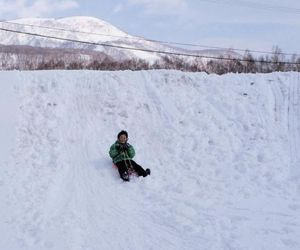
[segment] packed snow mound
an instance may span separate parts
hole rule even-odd
[[[220,249],[300,249],[300,189],[299,178],[300,156],[300,73],[208,75],[204,73],[186,73],[174,71],[108,72],[78,71],[40,71],[36,72],[0,72],[1,157],[0,162],[0,226],[1,234],[0,249],[13,250],[76,249],[129,249],[176,249],[181,250]],[[108,153],[109,147],[115,141],[117,133],[124,128],[129,132],[129,141],[136,149],[135,161],[145,168],[152,168],[151,176],[144,178],[134,178],[130,183],[124,183],[113,168]]]

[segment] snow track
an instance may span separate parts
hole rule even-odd
[[[290,78],[289,93],[288,116],[288,125],[289,135],[291,154],[291,166],[293,177],[295,177],[299,178],[300,176],[300,153],[299,155],[300,149],[300,78],[298,74],[291,79]]]
[[[3,153],[1,161],[0,192],[0,226],[1,234],[0,249],[13,250],[37,250],[52,249],[56,250],[139,249],[299,249],[300,220],[300,188],[298,179],[300,160],[298,154],[300,142],[299,74],[294,73],[247,75],[230,74],[222,76],[165,71],[119,72],[59,71],[37,72],[0,72],[2,117],[8,124],[0,130],[3,139],[0,144]],[[152,176],[145,178],[134,178],[129,184],[121,181],[108,156],[108,149],[121,129],[129,130],[129,143],[134,144],[137,154],[135,160],[143,166],[152,168]],[[4,112],[3,104],[9,104],[10,112]]]

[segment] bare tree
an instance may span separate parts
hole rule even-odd
[[[276,46],[274,47],[273,48],[273,52],[271,57],[272,67],[272,71],[284,71],[284,66],[285,66],[283,62],[285,61],[285,56],[283,54],[281,49],[277,46]]]

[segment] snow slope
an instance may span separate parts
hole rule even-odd
[[[11,250],[36,250],[53,249],[58,250],[117,249],[176,249],[180,250],[219,249],[299,249],[300,245],[300,159],[299,155],[300,135],[300,74],[294,73],[208,75],[204,73],[186,73],[173,71],[109,72],[77,71],[41,71],[37,72],[0,72],[1,113],[0,206],[0,249]],[[121,128],[129,131],[130,143],[134,145],[137,153],[135,160],[143,166],[152,168],[152,175],[146,178],[135,178],[129,183],[122,182],[113,168],[107,152]]]

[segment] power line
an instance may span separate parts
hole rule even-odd
[[[57,37],[53,36],[39,34],[14,30],[2,28],[0,28],[0,30],[21,34],[46,38],[77,43],[87,44],[92,45],[98,46],[109,47],[119,49],[130,50],[135,51],[139,51],[153,53],[169,55],[182,56],[200,58],[202,58],[220,60],[234,61],[245,62],[262,62],[259,60],[253,60],[234,58],[229,58],[210,56],[199,55],[183,53],[171,52],[155,50],[147,49],[136,48],[123,46],[109,44],[84,41],[74,39],[64,38]],[[270,64],[285,63],[283,64],[294,65],[300,65],[300,63],[286,62],[280,62],[264,61],[264,63]]]
[[[296,14],[300,14],[300,10],[299,8],[295,8],[283,6],[270,5],[270,4],[256,2],[246,1],[240,1],[234,0],[236,1],[226,0],[219,1],[217,0],[199,0],[199,1],[215,3],[220,4],[229,4],[232,6],[238,6],[247,7],[255,9],[270,11],[274,11],[281,12]]]
[[[130,35],[126,36],[111,35],[98,33],[81,31],[75,30],[70,30],[61,28],[57,28],[45,26],[28,24],[22,24],[14,22],[6,21],[0,21],[0,23],[11,24],[22,26],[41,28],[52,30],[56,30],[68,32],[73,33],[78,33],[92,35],[104,36],[111,37],[127,39],[141,41],[146,41],[164,44],[175,45],[186,46],[202,48],[211,49],[218,49],[230,51],[237,51],[246,53],[247,52],[253,53],[270,54],[274,54],[275,52],[258,50],[245,49],[233,48],[203,45],[187,43],[183,43],[166,41],[142,38],[131,36]],[[295,53],[289,53],[277,52],[275,53],[282,55],[288,56],[292,56],[294,55],[299,56],[299,54]]]

